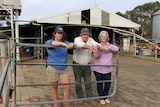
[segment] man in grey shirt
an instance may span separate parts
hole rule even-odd
[[[87,28],[82,28],[81,31],[80,36],[75,38],[74,40],[74,44],[75,43],[77,47],[73,52],[73,63],[76,64],[86,64],[86,65],[90,63],[91,55],[97,52],[99,47],[99,45],[93,38],[89,37],[90,33],[89,34],[89,29]],[[75,82],[80,83],[83,77],[84,82],[87,82],[87,84],[85,84],[85,88],[87,96],[88,97],[93,97],[92,89],[91,84],[91,70],[89,66],[73,66],[73,70],[75,78]],[[81,84],[76,84],[76,93],[78,98],[83,98],[83,93]],[[94,103],[93,101],[92,104]],[[82,101],[81,103],[83,103]]]

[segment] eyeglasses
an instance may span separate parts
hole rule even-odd
[[[63,32],[57,32],[55,33],[62,34],[63,34]]]

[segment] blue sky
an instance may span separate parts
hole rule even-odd
[[[30,20],[33,18],[43,17],[44,16],[54,14],[61,13],[69,11],[76,10],[84,8],[91,7],[96,5],[105,10],[109,12],[114,13],[118,11],[122,12],[123,13],[127,10],[131,10],[135,8],[135,7],[139,5],[143,5],[145,3],[159,1],[160,3],[160,0],[21,0],[22,7],[22,11],[20,16],[19,19]]]

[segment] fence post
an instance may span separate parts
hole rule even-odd
[[[19,43],[19,28],[18,21],[16,21],[15,24],[15,33],[16,39],[16,43]],[[16,58],[17,56],[17,61],[20,61],[20,51],[19,46],[15,47],[17,48],[16,55],[17,55]],[[18,9],[15,13],[16,13],[15,17],[17,18],[15,19],[18,19],[19,11],[18,13]]]
[[[155,47],[154,48],[154,52],[156,61],[157,61],[157,47]],[[157,46],[159,45],[157,45],[157,41],[156,39],[155,44]]]
[[[44,35],[43,30],[43,25],[41,25],[41,44],[43,44],[43,33]],[[43,60],[44,55],[43,48],[44,47],[39,48],[41,49],[41,59]]]

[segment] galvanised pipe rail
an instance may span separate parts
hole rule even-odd
[[[3,43],[9,41],[6,39],[0,39],[0,43]]]
[[[9,105],[9,94],[10,88],[10,84],[9,81],[5,90],[5,94],[4,92],[5,96],[4,94],[4,101],[5,99],[4,103],[4,107],[8,107]]]
[[[40,105],[51,104],[59,102],[59,103],[68,102],[84,101],[89,100],[93,100],[97,99],[106,98],[107,96],[107,98],[111,97],[115,95],[117,89],[118,77],[118,69],[116,69],[116,73],[114,87],[112,94],[105,96],[92,97],[88,98],[84,98],[74,99],[66,100],[52,101],[37,102],[24,103],[18,104],[17,104],[13,107],[25,106],[36,105]],[[100,81],[99,82],[103,82],[102,81]],[[118,54],[117,57],[118,59]],[[109,81],[108,79],[107,81]],[[103,83],[104,82],[105,82],[104,80]],[[98,83],[98,80],[97,82]]]
[[[52,101],[37,102],[35,102],[25,103],[17,104],[13,107],[26,106],[35,105],[39,105],[52,104],[57,102],[61,103],[66,102],[73,102],[80,101],[93,100],[97,99],[106,98],[106,97],[108,98],[114,96],[117,90],[118,76],[118,62],[119,64],[118,56],[118,52],[117,55],[117,61],[116,59],[117,66],[115,66],[116,68],[115,79],[113,80],[97,81],[88,82],[78,83],[70,83],[70,85],[73,84],[78,84],[93,83],[108,82],[114,82],[114,87],[113,91],[110,95],[104,96],[93,97],[87,98],[74,99],[66,100]],[[53,84],[29,84],[25,85],[16,85],[19,87],[34,86],[50,86]],[[67,85],[69,84],[65,84],[60,83],[60,84],[57,85]]]
[[[64,47],[62,46],[56,46],[43,44],[39,44],[27,43],[18,43],[15,45],[21,46],[34,47],[42,47],[49,48],[60,47]],[[81,48],[79,47],[75,47],[77,46],[73,47],[73,49],[77,48]],[[103,50],[103,48],[100,48],[100,50]]]
[[[8,61],[5,66],[2,73],[0,80],[0,97],[2,94],[2,92],[5,80],[6,79],[7,73],[9,66],[10,62]]]
[[[83,84],[93,83],[97,83],[110,82],[116,82],[113,80],[105,80],[101,81],[97,81],[85,82],[78,82],[70,83],[66,83],[52,84],[28,84],[22,85],[24,84],[20,85],[17,85],[17,87],[23,87],[30,86],[28,87],[41,86],[57,86],[66,85],[70,85]]]
[[[22,46],[33,47],[42,47],[51,48],[55,47],[55,46],[42,44],[38,44],[28,43],[17,43],[18,46]],[[62,47],[61,45],[60,47]],[[56,47],[57,47],[58,46],[56,46]]]
[[[37,105],[52,104],[57,102],[61,103],[62,102],[71,102],[80,101],[91,100],[98,99],[102,98],[111,97],[115,95],[117,89],[118,77],[118,65],[119,61],[118,57],[118,53],[117,52],[116,64],[114,65],[102,65],[88,64],[86,65],[82,64],[84,65],[74,64],[62,64],[46,63],[29,63],[15,62],[16,65],[48,65],[63,66],[101,66],[116,67],[116,71],[115,78],[114,80],[108,80],[102,82],[111,82],[113,81],[114,83],[114,87],[113,91],[110,95],[104,96],[93,97],[87,98],[74,99],[66,100],[52,101],[36,102],[32,102],[24,104],[25,103],[17,104],[15,103],[15,105],[14,107],[22,106]],[[16,45],[25,46],[40,47],[47,47],[51,48],[55,46],[46,45],[42,44],[33,44],[19,43]],[[20,85],[16,85],[16,76],[15,78],[15,87],[19,87],[34,86],[51,86],[51,84],[32,84]],[[83,83],[70,83],[70,85],[73,84],[85,84]],[[60,85],[69,85],[67,84],[57,84]],[[15,68],[15,77],[16,75],[16,66]],[[99,83],[103,81],[97,81],[97,83]],[[88,83],[94,83],[92,82],[94,81],[90,82]],[[17,95],[14,96],[15,98],[16,99],[16,96]],[[16,91],[15,89],[15,94],[16,94]],[[15,102],[17,101],[15,100]]]
[[[7,29],[9,30],[1,30],[0,33],[11,31],[11,29]]]
[[[105,96],[92,97],[88,98],[84,98],[74,99],[66,100],[52,101],[37,102],[24,103],[18,104],[17,104],[13,107],[25,106],[36,105],[40,105],[51,104],[59,102],[59,103],[68,102],[84,101],[89,100],[93,100],[97,99],[106,98],[107,97],[108,98],[114,96],[116,92],[117,88],[118,72],[117,74],[118,70],[117,68],[116,72],[115,81],[114,88],[112,94]],[[97,81],[97,83],[99,82],[103,82],[102,81]],[[105,80],[108,81],[110,80]],[[105,82],[104,80],[103,83],[104,82]]]
[[[30,39],[34,39],[32,40],[37,39],[42,39],[39,37],[22,37],[18,38],[12,38],[14,39],[11,38],[10,40],[16,40],[17,39],[21,40]],[[19,44],[19,43],[18,42],[18,44]]]
[[[37,63],[23,62],[16,62],[17,65],[48,65],[61,66],[100,66],[113,67],[117,67],[116,63],[115,65],[102,65],[98,64],[100,65],[92,64],[86,64],[88,65],[84,64],[64,64],[50,63]]]
[[[92,97],[86,98],[82,98],[74,99],[66,100],[52,101],[36,102],[25,103],[17,104],[13,107],[25,106],[36,105],[42,105],[49,104],[53,104],[59,102],[57,103],[70,102],[82,101],[91,100],[100,99],[104,98],[108,97],[107,98],[111,97],[115,95],[115,92],[112,93],[112,94],[105,96]]]

